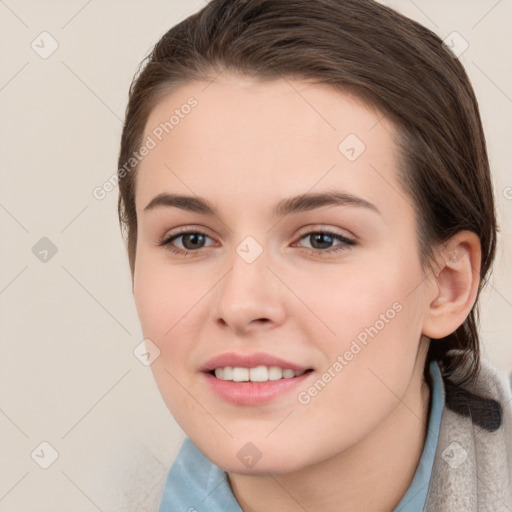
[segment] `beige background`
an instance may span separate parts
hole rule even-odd
[[[132,354],[142,337],[131,292],[129,269],[117,222],[117,189],[101,201],[94,198],[91,191],[116,172],[118,147],[128,88],[138,65],[154,43],[173,25],[201,7],[205,3],[170,0],[139,2],[85,0],[39,2],[0,0],[0,124],[1,158],[0,221],[3,245],[0,279],[0,330],[3,356],[0,360],[0,510],[11,512],[72,510],[76,512],[156,510],[166,472],[184,436],[164,405],[149,369]],[[456,30],[470,45],[460,57],[473,82],[480,104],[488,142],[501,229],[497,265],[482,302],[483,354],[499,368],[512,373],[512,352],[510,345],[512,306],[511,246],[512,176],[510,169],[512,121],[511,0],[435,1],[393,0],[387,3],[445,37]],[[58,249],[43,262],[32,251],[44,236]],[[51,462],[52,450],[41,442],[49,443],[59,456],[46,470],[39,465]],[[47,59],[39,55],[51,49],[52,38],[59,46]]]

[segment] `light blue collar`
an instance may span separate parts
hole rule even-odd
[[[432,403],[430,413],[427,436],[421,458],[411,484],[407,491],[393,512],[422,512],[425,506],[430,482],[434,459],[438,441],[443,409],[445,404],[444,388],[441,373],[437,361],[430,362],[430,374],[432,378]]]

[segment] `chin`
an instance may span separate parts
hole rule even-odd
[[[283,465],[281,461],[275,460],[269,460],[263,461],[263,459],[259,460],[253,467],[248,467],[244,464],[239,462],[233,463],[233,459],[228,461],[223,458],[223,460],[213,461],[216,465],[225,471],[231,473],[249,476],[268,476],[268,474],[277,475],[287,474],[301,469],[296,462],[292,465]]]
[[[235,446],[218,446],[217,452],[210,449],[202,451],[213,463],[226,472],[244,475],[265,476],[269,473],[277,475],[290,473],[302,469],[301,463],[297,458],[296,450],[289,449],[281,444],[279,447],[270,446],[259,449],[257,443],[252,444],[251,442],[243,443],[239,448],[237,441]],[[227,454],[234,454],[231,456]]]

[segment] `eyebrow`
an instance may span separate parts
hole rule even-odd
[[[356,196],[352,194],[340,191],[329,191],[320,193],[306,193],[281,200],[275,207],[273,211],[274,215],[279,217],[295,213],[313,210],[319,208],[326,206],[352,206],[365,208],[380,215],[380,212],[376,206],[362,198]],[[174,207],[187,211],[201,214],[209,216],[219,216],[216,208],[209,200],[195,196],[189,196],[165,193],[161,193],[153,198],[143,210],[145,213],[160,207]]]

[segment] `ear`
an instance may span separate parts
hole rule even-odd
[[[442,338],[454,332],[465,320],[474,305],[480,282],[481,252],[480,240],[475,233],[468,231],[461,231],[444,243],[438,248],[436,260],[437,269],[432,276],[438,289],[437,295],[428,306],[424,320],[422,334],[434,339]]]

